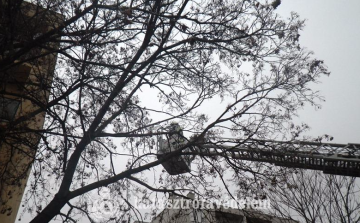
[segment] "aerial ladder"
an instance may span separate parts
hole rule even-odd
[[[327,174],[360,177],[360,144],[348,143],[350,144],[343,144],[303,141],[280,141],[256,139],[251,139],[244,140],[238,139],[222,138],[225,143],[213,143],[210,141],[199,143],[194,143],[197,145],[192,147],[191,139],[187,139],[183,134],[181,128],[176,122],[167,127],[170,133],[166,134],[165,138],[158,136],[158,151],[157,155],[158,159],[168,156],[171,158],[163,160],[162,164],[166,171],[171,175],[176,175],[191,172],[191,163],[196,155],[205,156],[220,156],[235,159],[270,163],[279,166],[285,167],[318,170],[322,171]],[[175,156],[170,154],[176,154]]]

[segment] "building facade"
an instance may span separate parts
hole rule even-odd
[[[206,207],[197,204],[195,209],[193,205],[189,205],[188,204],[189,208],[172,208],[176,206],[172,206],[171,208],[166,208],[150,222],[152,223],[298,223],[298,221],[278,217],[267,214],[257,210],[251,209],[237,209],[223,206],[209,205],[213,208],[204,208]],[[171,202],[177,202],[181,201],[195,203],[193,202],[197,202],[192,194],[188,194],[189,200],[177,197],[173,198]],[[200,202],[198,203],[204,205],[204,202]]]
[[[35,38],[57,27],[61,17],[54,13],[25,2],[17,5],[17,1],[10,1],[0,0],[0,65],[0,194],[0,223],[15,223],[17,213],[36,152],[45,118],[45,109],[48,99],[56,62],[56,54],[51,53],[51,49],[57,49],[58,45],[54,42],[49,44],[29,46]]]

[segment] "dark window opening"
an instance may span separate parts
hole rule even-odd
[[[15,116],[19,106],[21,102],[17,100],[1,97],[0,98],[0,120],[12,121],[13,120]]]
[[[259,218],[253,217],[246,217],[248,223],[271,223],[271,221]]]
[[[222,212],[216,211],[215,214],[216,222],[219,223],[242,223],[243,221],[243,216],[235,214]]]

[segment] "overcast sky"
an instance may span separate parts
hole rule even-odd
[[[300,40],[300,44],[315,52],[316,58],[324,60],[331,72],[330,76],[321,79],[321,84],[314,87],[320,90],[326,101],[323,105],[321,110],[316,111],[312,108],[308,108],[300,112],[300,119],[309,124],[312,128],[308,135],[319,136],[326,133],[334,136],[334,142],[341,143],[360,143],[359,131],[360,127],[360,77],[359,73],[360,61],[360,1],[356,0],[348,0],[344,1],[336,0],[283,0],[277,10],[283,17],[287,17],[291,11],[297,12],[301,18],[306,19],[306,26],[301,35]]]

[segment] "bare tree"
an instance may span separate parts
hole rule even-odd
[[[29,181],[25,209],[35,213],[34,222],[48,222],[55,217],[64,221],[74,221],[80,216],[91,219],[91,211],[86,196],[93,190],[107,187],[131,207],[123,212],[136,211],[130,204],[127,189],[131,187],[132,196],[138,196],[145,202],[152,196],[167,193],[183,194],[190,190],[205,199],[219,198],[222,191],[229,192],[232,197],[239,193],[243,196],[251,195],[256,188],[282,173],[263,164],[234,160],[220,152],[218,157],[210,157],[198,152],[191,173],[173,176],[161,171],[160,164],[181,154],[192,154],[185,149],[191,146],[200,146],[204,140],[218,145],[227,141],[220,137],[231,135],[240,139],[235,144],[240,145],[252,139],[270,139],[275,137],[290,140],[297,138],[308,125],[294,126],[291,121],[297,110],[306,104],[317,106],[322,99],[308,84],[315,83],[322,74],[329,74],[322,61],[313,58],[312,54],[299,45],[299,30],[304,27],[304,22],[294,13],[287,19],[280,18],[276,13],[273,4],[251,0],[246,1],[134,0],[130,1],[108,0],[30,0],[36,13],[25,20],[35,24],[48,23],[50,28],[39,32],[23,32],[24,39],[16,37],[20,18],[11,15],[21,15],[25,1],[1,1],[2,25],[0,69],[4,72],[27,62],[35,69],[40,59],[57,54],[57,64],[54,72],[50,71],[48,76],[52,76],[52,86],[47,81],[41,85],[43,90],[42,94],[27,90],[30,83],[24,85],[25,93],[18,96],[30,101],[37,108],[29,114],[9,120],[9,128],[1,132],[4,143],[25,153],[24,144],[37,153],[26,153],[32,163],[32,173]],[[185,145],[174,152],[157,159],[156,138],[174,132],[164,128],[173,122],[181,124],[186,139],[192,137]],[[44,128],[31,128],[25,124],[46,111]],[[61,22],[39,14],[55,12],[61,17]],[[239,190],[235,193],[230,193],[232,184]],[[204,109],[210,102],[214,111]],[[48,95],[49,101],[44,100],[38,95]],[[107,220],[119,221],[120,215]],[[38,140],[34,141],[28,140],[35,135]],[[14,139],[22,145],[14,144]]]
[[[289,174],[286,183],[277,184],[270,188],[269,196],[271,197],[274,214],[285,216],[298,216],[301,222],[311,223],[318,222],[335,222],[350,223],[360,222],[360,199],[359,194],[360,190],[358,181],[353,177],[349,177],[332,175],[328,175],[314,171],[307,171],[301,170],[294,174]]]

